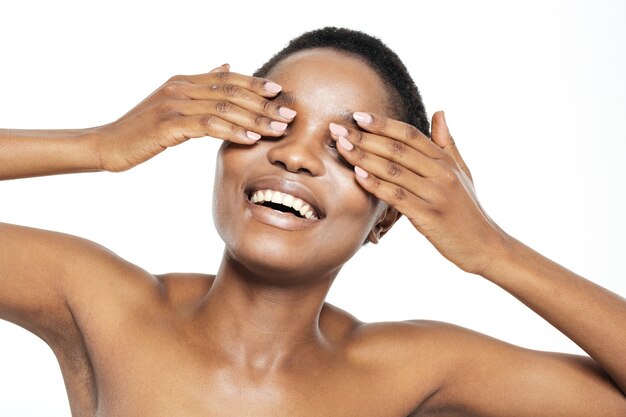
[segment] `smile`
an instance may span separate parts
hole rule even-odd
[[[276,190],[266,189],[254,191],[249,197],[250,200],[253,204],[265,206],[284,213],[290,213],[300,218],[312,219],[316,220],[319,219],[319,215],[313,206],[302,199],[289,194],[278,191]]]

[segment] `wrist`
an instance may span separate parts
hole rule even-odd
[[[505,266],[510,262],[515,251],[515,245],[519,242],[505,232],[498,226],[493,223],[493,232],[490,237],[483,245],[483,260],[480,264],[480,268],[470,272],[488,279],[496,274],[507,267]]]
[[[100,155],[99,146],[102,136],[99,126],[94,128],[90,128],[82,129],[77,133],[76,142],[80,155],[80,160],[84,162],[82,167],[84,171],[104,171]]]
[[[102,154],[101,150],[105,135],[105,126],[92,127],[94,128],[85,129],[81,138],[86,154],[94,167],[99,171],[106,171],[102,159]]]
[[[495,283],[501,278],[507,276],[515,267],[516,257],[523,256],[523,249],[527,247],[515,238],[501,231],[501,234],[492,247],[486,266],[479,274],[486,279]]]

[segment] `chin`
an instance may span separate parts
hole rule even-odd
[[[233,244],[227,243],[225,255],[246,270],[247,275],[256,279],[260,279],[270,285],[285,286],[298,285],[326,280],[330,277],[334,277],[349,256],[334,255],[328,247],[316,250],[309,243],[302,241],[296,245],[291,241],[278,238],[275,234],[264,236],[255,235],[256,239],[239,239]]]

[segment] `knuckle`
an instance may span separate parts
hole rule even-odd
[[[266,82],[266,80],[259,78],[254,77],[251,79],[250,86],[252,90],[262,90]]]
[[[216,117],[212,115],[205,115],[207,116],[203,116],[200,120],[201,125],[207,128],[212,128],[215,124],[217,121],[217,117]]]
[[[415,126],[409,125],[407,123],[405,130],[405,136],[407,140],[414,140],[418,138],[420,134],[420,132]]]
[[[169,81],[163,86],[162,90],[165,95],[172,97],[178,96],[180,94],[182,87],[182,82],[180,81]]]
[[[405,200],[407,198],[407,194],[404,188],[399,186],[395,186],[393,192],[393,197],[396,201],[400,202]]]
[[[254,120],[254,124],[255,126],[259,126],[264,128],[268,126],[271,120],[263,116],[255,116]]]
[[[223,91],[226,96],[232,97],[236,96],[239,92],[240,91],[240,87],[236,85],[232,84],[226,84],[224,85],[223,86]]]
[[[360,148],[356,147],[355,149],[356,153],[355,152],[357,161],[362,161],[366,159],[367,157],[366,153]]]
[[[232,108],[232,104],[228,102],[224,101],[217,101],[215,105],[216,111],[219,113],[226,113],[230,112]]]
[[[442,178],[444,182],[447,186],[452,186],[457,184],[458,180],[458,178],[455,172],[452,169],[448,169],[444,171]]]
[[[398,155],[400,156],[404,154],[406,150],[406,145],[403,143],[399,141],[393,139],[389,139],[388,142],[388,146],[392,154]]]
[[[270,100],[269,100],[263,99],[260,104],[263,111],[268,112],[272,108],[273,104]]]
[[[402,173],[402,168],[397,164],[393,162],[388,162],[387,165],[387,169],[386,167],[387,174],[394,178],[398,178]]]
[[[233,124],[231,124],[230,129],[231,133],[235,136],[245,136],[245,130],[243,127]]]
[[[387,123],[387,118],[382,116],[371,114],[372,118],[372,124],[376,126],[377,128],[382,129],[386,127]]]
[[[168,81],[169,82],[181,81],[185,81],[186,79],[187,78],[183,75],[176,75],[171,77],[170,77]]]
[[[363,143],[365,139],[364,136],[363,132],[356,130],[353,135],[353,141],[358,144],[359,144]]]
[[[230,72],[216,72],[214,74],[218,81],[218,82],[223,83],[227,82],[230,78]]]

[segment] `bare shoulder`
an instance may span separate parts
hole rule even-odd
[[[427,320],[390,321],[386,322],[364,322],[342,309],[329,303],[325,303],[320,318],[321,325],[326,328],[341,329],[346,342],[357,356],[360,351],[367,357],[378,352],[382,355],[388,354],[390,349],[394,350],[396,358],[404,351],[408,357],[415,356],[416,349],[420,349],[423,353],[426,349],[438,350],[446,344],[453,345],[462,339],[483,336],[470,330],[444,322]]]
[[[81,237],[59,232],[23,226],[0,223],[0,318],[14,322],[39,336],[50,344],[63,343],[69,330],[93,315],[93,307],[99,304],[104,309],[109,301],[121,293],[121,299],[135,301],[155,290],[155,281],[153,276],[137,266],[127,261],[102,245]]]
[[[449,342],[451,337],[462,338],[470,337],[474,333],[467,329],[444,322],[427,320],[409,320],[405,321],[397,321],[362,323],[355,329],[354,340],[365,348],[378,346],[383,349],[391,347],[402,350],[406,348],[412,351],[416,348],[420,347],[425,348],[429,346],[438,349],[442,347],[440,343],[445,343]]]
[[[415,402],[415,415],[455,415],[459,410],[468,415],[510,415],[513,406],[517,415],[596,415],[593,404],[602,403],[611,411],[602,415],[622,415],[624,408],[623,397],[595,362],[590,357],[553,352],[543,352],[517,346],[460,326],[442,322],[422,320],[364,324],[357,329],[353,351],[361,361],[375,364],[387,378],[397,380],[397,386],[408,389],[407,393]],[[518,403],[522,396],[525,402]]]
[[[412,411],[411,415],[426,415],[430,402],[444,387],[451,368],[453,352],[461,347],[462,343],[451,343],[449,338],[464,339],[468,334],[464,329],[442,322],[418,320],[410,321],[367,322],[353,321],[353,327],[346,338],[345,353],[347,361],[363,375],[369,375],[372,381],[385,381],[387,387],[393,387],[388,394],[396,404],[403,404]]]
[[[116,253],[101,245],[85,239],[81,239],[80,247],[75,254],[80,257],[80,261],[75,261],[75,265],[70,274],[71,278],[66,283],[66,290],[70,307],[85,305],[94,307],[93,303],[103,304],[108,302],[112,310],[122,304],[129,304],[136,303],[143,304],[154,298],[160,292],[158,280],[151,274],[139,266],[125,259]]]
[[[441,382],[450,375],[458,365],[478,352],[484,353],[502,351],[526,351],[524,349],[472,330],[446,322],[427,320],[406,320],[408,321],[363,323],[356,327],[352,339],[353,352],[366,358],[381,358],[381,363],[391,368],[399,367],[410,372],[419,372],[421,376],[425,367],[430,370],[432,378]]]

